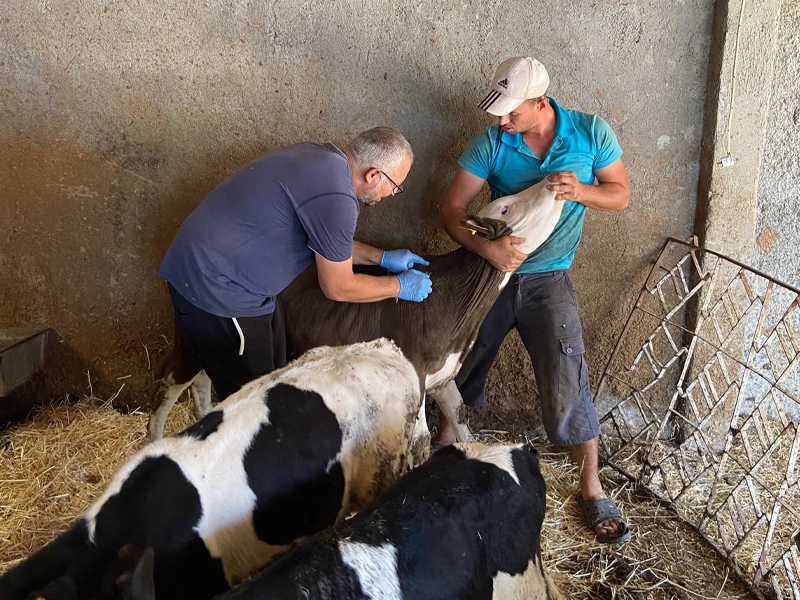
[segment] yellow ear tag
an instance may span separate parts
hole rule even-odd
[[[471,235],[474,235],[472,236],[476,235],[476,231],[472,230],[471,233]],[[39,600],[45,600],[43,599],[36,599]]]

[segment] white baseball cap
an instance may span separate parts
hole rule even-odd
[[[484,110],[492,115],[499,116],[505,115],[511,112],[526,100],[541,97],[546,91],[550,82],[549,76],[544,66],[538,61],[529,57],[513,57],[500,64],[495,73],[489,92],[479,105]]]

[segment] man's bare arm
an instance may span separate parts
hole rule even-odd
[[[376,265],[380,264],[383,250],[371,246],[367,244],[355,241],[353,243],[353,249],[352,262],[356,265]]]
[[[325,296],[332,300],[343,302],[372,302],[397,297],[400,292],[400,283],[397,276],[374,276],[353,273],[353,258],[340,262],[332,262],[315,253],[319,284]]]
[[[514,236],[505,236],[493,241],[474,235],[461,227],[461,218],[465,216],[470,203],[480,191],[486,181],[462,168],[459,168],[445,195],[440,208],[440,218],[442,226],[452,238],[463,246],[485,258],[496,268],[502,271],[514,271],[528,257],[514,248],[513,244],[518,244],[525,240]]]

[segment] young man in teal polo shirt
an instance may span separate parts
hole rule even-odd
[[[550,80],[544,65],[529,57],[515,57],[504,62],[497,68],[490,90],[479,106],[500,120],[470,142],[458,162],[458,170],[441,205],[441,220],[450,236],[503,271],[515,273],[481,327],[476,343],[456,379],[466,405],[479,406],[485,402],[484,388],[487,374],[507,333],[516,327],[530,356],[541,397],[543,423],[551,442],[569,447],[572,456],[581,467],[579,502],[587,524],[603,543],[622,543],[631,535],[614,502],[605,495],[598,477],[598,417],[590,392],[578,306],[568,272],[581,237],[583,221],[587,207],[597,210],[624,210],[629,204],[629,186],[620,146],[610,126],[601,117],[565,109],[545,94]],[[550,238],[528,257],[513,247],[523,240],[510,235],[490,242],[458,227],[470,203],[487,182],[491,191],[491,200],[523,190],[547,177],[550,182],[548,189],[558,192],[555,199],[565,201],[561,216]],[[454,430],[444,420],[438,441],[445,444],[454,441]]]

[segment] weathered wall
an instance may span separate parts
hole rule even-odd
[[[780,20],[771,101],[769,110],[766,142],[761,166],[758,193],[758,217],[756,227],[756,244],[753,255],[753,266],[794,286],[800,287],[800,169],[800,64],[798,60],[800,52],[800,3],[783,0]]]
[[[362,129],[382,123],[399,127],[411,141],[418,156],[404,195],[363,212],[360,234],[365,241],[439,252],[451,246],[437,229],[436,209],[463,144],[491,121],[476,106],[497,63],[508,56],[527,52],[543,61],[552,75],[552,93],[565,106],[601,113],[614,127],[623,146],[633,189],[631,209],[621,214],[590,214],[572,274],[582,303],[592,368],[596,374],[604,363],[653,255],[665,235],[686,236],[692,229],[712,0],[576,4],[511,0],[496,2],[310,2],[279,0],[269,4],[236,0],[195,4],[155,2],[120,3],[10,0],[0,22],[0,281],[3,287],[0,324],[52,325],[90,370],[96,390],[108,395],[126,383],[119,398],[141,400],[153,366],[172,334],[169,303],[155,270],[182,219],[217,182],[265,149],[304,139],[343,141]],[[510,403],[527,402],[532,392],[527,356],[507,353],[493,376],[493,392]]]
[[[781,0],[754,0],[747,4],[729,2],[725,0],[717,3],[706,100],[700,179],[698,192],[697,231],[701,244],[743,262],[749,261],[754,243],[758,208],[757,198],[759,173],[765,146],[774,65],[780,66],[775,60]],[[728,164],[723,160],[730,153],[734,164]]]

